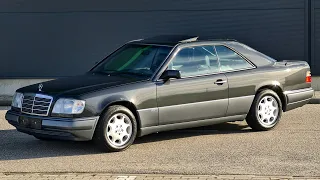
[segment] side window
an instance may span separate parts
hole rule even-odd
[[[184,77],[201,75],[219,72],[219,65],[218,60],[214,46],[198,46],[194,47],[190,47],[182,49],[177,53],[177,55],[173,58],[168,67],[168,69],[173,70],[180,70],[181,72],[181,76]]]
[[[242,69],[251,68],[252,66],[245,60],[232,50],[224,46],[220,45],[219,46],[215,46],[216,48],[217,54],[219,58],[220,63],[221,71],[229,71]]]

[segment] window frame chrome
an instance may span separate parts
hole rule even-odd
[[[217,46],[221,45],[226,47],[227,48],[228,48],[234,52],[240,57],[244,60],[250,65],[252,66],[252,67],[227,71],[221,71],[220,60],[220,58],[216,50],[215,48],[215,50],[217,54],[219,65],[219,67],[220,71],[218,72],[204,74],[191,76],[182,77],[179,79],[194,78],[205,76],[214,75],[226,73],[235,72],[246,70],[250,70],[255,69],[258,67],[247,58],[233,48],[223,43],[215,42],[201,41],[199,42],[181,43],[177,44],[168,55],[167,57],[158,69],[153,77],[151,78],[153,82],[163,82],[162,78],[161,80],[160,78],[162,74],[166,69],[168,65],[175,57],[180,50],[184,48],[200,46]]]

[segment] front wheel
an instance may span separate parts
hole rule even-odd
[[[259,130],[257,131],[265,130],[269,130],[275,127],[278,123],[279,122],[282,115],[282,105],[281,101],[279,97],[274,91],[270,90],[263,90],[256,95],[254,101],[248,114],[246,118],[246,120],[249,126],[254,130]]]
[[[123,106],[116,105],[114,106],[110,106],[108,109],[100,119],[97,125],[96,130],[94,137],[94,140],[97,145],[105,151],[121,151],[127,149],[134,141],[136,137],[137,131],[137,125],[135,117],[131,111],[127,108]]]

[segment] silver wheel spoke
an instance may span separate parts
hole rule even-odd
[[[125,136],[130,136],[131,135],[131,131],[129,129],[129,133],[127,130],[123,130],[125,131],[123,132],[122,137]]]
[[[128,116],[122,113],[118,113],[114,115],[108,120],[106,133],[107,139],[110,143],[111,144],[118,147],[121,146],[122,146],[128,142],[132,134],[132,125],[131,121]]]
[[[266,119],[266,123],[270,123],[270,121],[271,117],[269,115]]]
[[[130,136],[130,134],[129,134],[125,132],[125,133],[122,134],[120,138],[122,142],[123,141],[126,141]]]
[[[111,130],[115,129],[116,125],[114,123],[110,123],[107,125],[110,129]]]
[[[114,143],[119,144],[119,145],[123,144],[122,138],[117,138]]]
[[[278,104],[274,97],[270,96],[264,96],[260,101],[257,108],[257,117],[258,119],[262,125],[269,126],[273,124],[276,120],[278,116],[279,110]]]
[[[126,130],[129,126],[130,127],[132,126],[129,124],[124,123],[120,125],[122,126],[121,127]]]
[[[271,108],[271,114],[274,115],[278,114],[278,108]]]
[[[262,120],[264,120],[264,113],[263,112],[259,114],[259,118]]]

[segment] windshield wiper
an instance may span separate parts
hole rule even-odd
[[[119,75],[123,74],[130,75],[141,76],[145,76],[143,77],[150,75],[145,73],[135,71],[133,70],[123,70],[119,71],[113,70],[104,70],[102,71],[94,71],[91,73],[96,73],[110,75]]]
[[[109,75],[114,73],[118,71],[112,70],[105,70],[103,71],[92,71],[92,73],[100,74],[104,74]]]
[[[130,70],[127,70],[123,71],[117,71],[112,74],[126,74],[130,75],[143,76],[148,76],[146,74],[137,72],[134,72]]]

